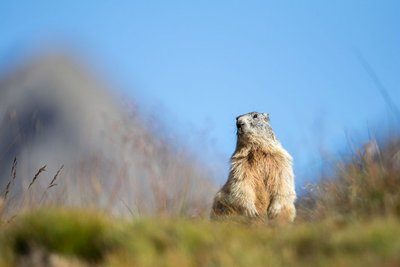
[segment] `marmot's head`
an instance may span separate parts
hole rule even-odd
[[[260,140],[276,140],[275,135],[270,125],[269,113],[265,113],[251,112],[246,114],[238,116],[236,119],[237,130],[238,142],[242,141],[245,142]]]

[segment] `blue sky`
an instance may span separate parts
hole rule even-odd
[[[251,111],[270,112],[272,125],[282,143],[294,157],[299,187],[310,178],[309,173],[318,169],[321,150],[335,153],[346,146],[350,136],[364,139],[370,128],[377,129],[390,120],[390,113],[381,95],[355,55],[355,51],[359,51],[376,72],[393,101],[400,107],[400,1],[187,1],[13,1],[1,0],[0,5],[0,64],[3,68],[11,60],[27,51],[43,47],[58,45],[74,50],[103,74],[103,78],[120,88],[120,93],[130,96],[146,109],[161,116],[166,121],[174,121],[175,130],[184,135],[191,135],[194,129],[206,132],[212,146],[221,153],[221,159],[226,163],[235,146],[235,116]]]

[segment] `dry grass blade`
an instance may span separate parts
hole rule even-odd
[[[360,51],[356,50],[355,53],[356,56],[359,61],[364,69],[370,77],[371,78],[382,97],[389,109],[394,115],[398,123],[399,121],[400,123],[400,111],[395,102],[390,96],[386,87],[385,87],[375,71],[361,53]]]
[[[49,188],[50,188],[57,185],[56,183],[55,185],[55,182],[58,176],[62,169],[63,169],[64,165],[62,165],[58,170],[50,183],[48,187]]]
[[[30,188],[34,183],[40,174],[46,170],[46,165],[44,165],[44,166],[40,168],[33,178],[31,182],[28,187],[28,191]]]
[[[1,219],[5,208],[5,204],[3,199],[0,197],[0,226],[1,224]]]
[[[133,218],[134,215],[134,212],[132,210],[123,199],[120,199],[121,201],[127,209]]]
[[[10,178],[9,182],[8,182],[6,187],[4,196],[4,200],[6,200],[8,195],[10,191],[10,189],[16,178],[16,171],[17,161],[15,156],[11,170]]]
[[[58,170],[53,178],[46,189],[43,193],[43,194],[39,202],[39,204],[40,202],[41,204],[45,197],[46,196],[47,190],[57,185],[55,182],[56,182],[57,178],[59,175],[64,166],[63,164]]]

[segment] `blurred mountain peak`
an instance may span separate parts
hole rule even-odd
[[[139,192],[153,190],[152,184],[159,183],[158,189],[166,200],[173,197],[169,191],[180,190],[176,185],[168,185],[168,183],[177,183],[183,185],[185,181],[190,181],[188,187],[200,182],[210,183],[203,167],[184,157],[185,153],[178,154],[170,148],[174,145],[167,144],[148,130],[143,120],[136,116],[132,116],[132,111],[125,110],[103,83],[86,67],[75,58],[67,55],[57,53],[39,56],[26,61],[16,69],[7,73],[0,81],[0,155],[0,170],[6,170],[0,173],[0,190],[5,186],[14,156],[18,159],[18,177],[32,177],[41,166],[47,165],[47,171],[42,180],[49,180],[61,165],[65,165],[63,171],[68,178],[78,182],[89,177],[95,177],[99,184],[103,185],[105,190],[111,190],[118,179],[124,179],[135,186],[124,188],[126,195],[139,195]],[[145,195],[147,209],[154,210],[156,196]],[[191,198],[198,199],[209,193],[193,192]],[[188,188],[182,191],[191,192]]]

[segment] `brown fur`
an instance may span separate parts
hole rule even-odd
[[[296,196],[294,188],[294,176],[292,168],[292,158],[275,137],[272,130],[269,125],[269,118],[268,114],[255,113],[253,112],[238,117],[238,120],[243,120],[247,122],[245,130],[238,126],[238,140],[236,148],[231,158],[231,166],[228,180],[216,195],[214,199],[214,203],[212,207],[211,216],[214,219],[229,216],[243,216],[254,218],[266,219],[276,222],[292,222],[295,217],[295,210],[294,203]],[[256,119],[252,117],[258,115]]]

